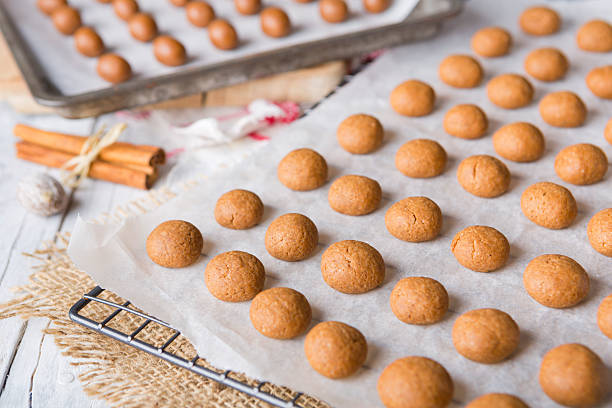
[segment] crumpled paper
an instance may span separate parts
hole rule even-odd
[[[558,179],[553,169],[554,157],[562,147],[581,142],[595,143],[612,158],[612,148],[603,138],[603,128],[612,114],[612,102],[597,99],[587,88],[583,79],[591,68],[608,63],[609,55],[583,52],[575,46],[574,33],[587,20],[612,13],[612,4],[606,0],[579,2],[551,1],[564,20],[560,33],[536,39],[521,33],[516,23],[519,13],[532,2],[471,0],[462,16],[448,24],[435,40],[391,50],[306,117],[289,126],[272,130],[279,135],[263,150],[225,172],[213,174],[197,186],[150,213],[130,219],[121,225],[94,225],[81,220],[76,224],[68,252],[77,266],[91,275],[100,285],[132,301],[135,305],[181,329],[206,359],[218,367],[242,371],[251,376],[310,393],[338,407],[380,407],[375,384],[383,367],[398,358],[410,355],[425,355],[445,365],[455,384],[453,406],[459,406],[486,392],[504,392],[518,395],[532,407],[557,407],[540,389],[537,378],[541,357],[553,346],[577,341],[593,349],[608,365],[612,364],[612,344],[596,327],[596,312],[599,302],[612,291],[611,260],[590,248],[586,232],[587,221],[597,212],[612,205],[611,174],[593,186],[572,186]],[[368,340],[369,352],[365,366],[347,379],[331,380],[318,375],[308,364],[303,353],[303,336],[284,342],[263,337],[249,322],[249,302],[234,304],[217,301],[206,289],[203,278],[204,267],[211,257],[228,250],[244,250],[257,256],[266,267],[266,287],[287,286],[303,292],[313,306],[313,325],[323,320],[339,320],[358,328]],[[276,178],[276,165],[287,152],[298,147],[311,147],[323,154],[330,166],[330,181],[344,174],[364,174],[379,181],[384,194],[380,209],[363,217],[344,216],[331,210],[326,200],[329,184],[311,192],[288,191]],[[474,154],[495,154],[490,135],[505,123],[531,121],[543,131],[547,144],[545,157],[533,163],[505,162],[513,175],[510,190],[499,198],[483,199],[468,194],[457,183],[455,173],[460,160]],[[522,329],[519,348],[510,359],[490,366],[472,362],[457,354],[451,342],[452,323],[460,313],[482,307],[498,308],[510,314]],[[546,308],[531,299],[522,286],[522,273],[529,260],[546,252],[568,255],[584,267],[592,280],[588,298],[577,306],[563,310]],[[334,292],[321,278],[319,258],[329,244],[346,238],[367,241],[381,252],[388,269],[383,286],[366,294],[350,295]],[[522,62],[529,51],[540,46],[558,46],[568,56],[571,66],[566,79],[549,84],[533,80],[537,99],[526,108],[509,111],[495,107],[486,99],[486,79],[505,72],[523,72]],[[516,42],[510,55],[494,59],[480,59],[487,75],[484,84],[469,90],[451,89],[437,78],[437,65],[449,53],[470,53],[469,38],[476,29],[493,23],[510,29]],[[396,282],[405,276],[429,276],[443,283],[450,294],[450,309],[444,320],[431,326],[406,325],[395,318],[389,307],[389,295]],[[206,256],[193,266],[178,270],[163,269],[149,260],[145,251],[145,238],[161,221],[178,218],[193,222],[204,234]],[[476,223],[500,229],[512,246],[507,266],[492,273],[477,273],[461,267],[450,252],[451,239],[459,230]],[[405,243],[394,238],[385,230],[384,213],[394,201],[419,194],[432,198],[441,208],[445,222],[440,236],[428,243]],[[306,261],[289,263],[273,259],[264,248],[265,229],[275,217],[288,212],[300,212],[312,218],[320,232],[320,246],[314,255]],[[578,217],[568,229],[548,230],[529,222],[520,211],[520,194],[537,181],[553,181],[569,188],[578,202]],[[438,140],[450,155],[446,172],[434,179],[409,179],[394,168],[394,153],[407,140],[424,137]],[[266,207],[262,223],[246,232],[224,229],[215,222],[212,211],[219,195],[234,188],[246,188],[260,195]],[[360,111],[378,116],[385,128],[385,143],[378,152],[363,156],[350,155],[337,145],[334,129],[344,117]],[[541,121],[536,102],[548,91],[569,89],[579,94],[590,109],[586,125],[573,129],[554,128]],[[395,114],[388,105],[388,95],[397,84],[412,77],[428,81],[438,94],[434,113],[424,118],[407,118]],[[441,124],[445,112],[457,103],[477,103],[490,117],[490,132],[480,140],[462,140],[446,135]]]

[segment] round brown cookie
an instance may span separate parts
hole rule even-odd
[[[611,145],[612,143],[612,117],[607,123],[604,129],[604,137]]]
[[[481,396],[471,401],[465,408],[530,408],[521,399],[515,396],[509,394],[499,393],[489,393]]]
[[[192,224],[188,222],[179,220],[170,220],[159,224],[149,235],[146,241],[146,251],[151,260],[159,265],[169,268],[179,268],[188,266],[196,262],[202,253],[203,243],[202,233]]]
[[[96,57],[100,55],[104,52],[105,46],[102,39],[95,30],[90,27],[82,26],[76,30],[74,34],[74,38],[75,48],[83,55],[89,57]]]
[[[457,318],[452,328],[452,340],[455,348],[461,355],[473,361],[489,364],[497,363],[509,357],[517,348],[519,343],[520,331],[518,326],[511,316],[504,312],[496,309],[487,308],[468,311]]]
[[[368,214],[376,210],[380,203],[382,195],[381,187],[378,182],[365,176],[353,175],[346,175],[335,180],[330,187],[328,194],[328,200],[330,205],[333,210],[343,214],[356,216]]]
[[[519,19],[519,24],[521,28],[525,33],[536,36],[543,36],[553,34],[559,30],[561,23],[561,19],[558,13],[554,10],[548,7],[542,6],[536,6],[525,9]]]
[[[153,40],[157,36],[158,32],[158,28],[156,23],[154,19],[151,15],[147,13],[140,12],[133,15],[128,21],[128,28],[130,33],[132,37],[142,42],[148,42]]]
[[[539,107],[539,111],[542,118],[545,122],[552,126],[559,127],[577,127],[582,125],[586,119],[587,111],[586,106],[579,96],[572,92],[568,91],[560,91],[547,94],[540,102]]]
[[[577,204],[571,192],[564,187],[554,183],[548,182],[541,182],[530,185],[524,192],[521,197],[521,208],[524,215],[531,221],[538,225],[551,229],[562,229],[570,226],[577,214]]]
[[[403,174],[409,177],[418,178],[426,178],[438,176],[443,172],[447,161],[447,155],[445,150],[438,142],[428,139],[414,139],[403,144],[398,150],[395,156],[395,164],[397,169]]]
[[[527,73],[538,80],[549,82],[558,80],[564,77],[568,70],[569,66],[568,60],[562,52],[555,48],[546,47],[534,50],[527,55],[524,63],[524,67]]]
[[[54,9],[54,10],[51,14],[51,19],[56,29],[61,33],[65,35],[72,35],[81,25],[81,19],[79,11],[76,9],[67,5],[63,5]]]
[[[112,53],[106,53],[99,57],[96,68],[98,75],[103,79],[114,84],[122,82],[127,80],[131,77],[132,73],[131,67],[127,61],[119,55]]]
[[[223,50],[228,50],[236,48],[239,42],[238,34],[232,24],[226,20],[217,18],[208,24],[208,34],[210,42],[217,48]]]
[[[379,120],[373,116],[364,114],[356,114],[348,117],[341,122],[336,133],[338,142],[343,149],[353,154],[368,154],[378,149],[381,145],[383,141],[384,131],[382,126]]]
[[[170,36],[166,35],[161,35],[153,40],[153,51],[157,60],[163,64],[169,66],[179,66],[185,64],[187,57],[186,50],[182,43]]]
[[[484,136],[488,127],[488,120],[486,115],[478,106],[471,104],[461,104],[455,106],[448,110],[443,119],[443,125],[446,132],[450,135],[464,139],[476,139]]]
[[[391,0],[363,0],[363,5],[366,10],[370,13],[380,13],[386,10],[390,5],[391,4]]]
[[[592,20],[582,25],[577,34],[576,39],[578,46],[585,51],[598,52],[608,52],[612,50],[612,25],[605,21],[595,19],[597,20]]]
[[[599,328],[603,334],[612,340],[612,294],[610,294],[601,302],[598,308],[597,315],[597,323]]]
[[[535,126],[529,123],[523,122],[516,122],[504,126],[497,130],[493,136],[493,145],[496,152],[503,158],[517,162],[529,162],[537,160],[543,156],[545,149],[545,140],[540,130]]]
[[[493,198],[502,195],[508,190],[511,179],[510,172],[504,163],[494,157],[486,155],[476,155],[464,159],[459,165],[457,172],[457,178],[460,185],[468,192],[479,197],[488,198]]]
[[[438,236],[442,227],[443,220],[441,211],[438,205],[433,201],[426,197],[408,197],[393,204],[387,211],[385,215],[385,224],[388,231],[395,237],[402,240],[410,242],[421,242],[430,240]]]
[[[268,36],[276,38],[284,37],[290,34],[292,28],[290,19],[286,12],[282,9],[278,7],[266,7],[260,14],[260,23],[262,31]]]
[[[267,229],[265,236],[265,245],[269,254],[275,258],[287,261],[299,261],[307,258],[313,253],[317,246],[318,242],[318,231],[314,223],[307,217],[303,215],[294,213],[289,213],[280,216],[273,221]]]
[[[587,226],[587,233],[590,244],[594,249],[605,256],[612,257],[612,208],[607,208],[596,213],[590,220]]]
[[[355,328],[344,323],[335,321],[327,321],[318,324],[311,329],[307,335],[304,344],[305,355],[310,365],[321,375],[334,379],[343,378],[352,375],[363,365],[367,357],[367,341],[361,332]]]
[[[605,374],[606,368],[600,357],[587,347],[580,344],[563,344],[552,349],[545,354],[542,360],[539,373],[539,382],[542,389],[550,399],[562,405],[573,407],[584,407],[597,405],[603,398],[606,393]]]
[[[444,286],[437,281],[433,279],[425,277],[408,277],[400,280],[393,289],[390,296],[390,303],[391,309],[395,316],[401,321],[408,324],[426,325],[435,323],[443,319],[449,305],[449,299],[448,294]]]
[[[531,297],[542,305],[553,308],[565,308],[573,306],[582,301],[587,295],[590,287],[588,275],[581,265],[567,256],[555,254],[545,254],[537,257],[530,261],[525,270],[523,276],[523,282],[526,290]]]
[[[512,37],[508,31],[500,27],[487,27],[477,31],[471,38],[471,46],[474,51],[477,54],[484,57],[497,57],[505,55],[508,53],[512,44]]]
[[[310,325],[312,314],[310,305],[305,296],[299,292],[293,289],[284,287],[275,287],[261,292],[256,295],[253,300],[250,307],[250,319],[255,329],[263,335],[275,339],[288,339],[296,337],[303,333]]]
[[[505,265],[509,255],[510,249],[509,243],[505,236],[500,232],[492,227],[475,225],[466,228],[458,232],[453,239],[451,245],[451,250],[459,263],[463,266],[477,272],[490,272],[498,269]]]
[[[215,12],[213,8],[210,4],[205,1],[195,0],[191,0],[185,7],[186,16],[189,22],[195,26],[203,28],[208,26],[215,18]]]
[[[113,9],[116,15],[122,20],[127,21],[134,15],[140,11],[138,3],[134,0],[113,0],[112,5],[113,5]]]
[[[534,92],[532,85],[527,79],[520,75],[516,74],[502,74],[491,79],[487,85],[487,94],[490,101],[501,108],[510,109],[515,109],[523,107],[531,103]]]
[[[587,185],[596,183],[603,179],[608,169],[608,160],[603,150],[596,146],[591,144],[582,143],[566,147],[559,152],[555,159],[554,167],[557,174],[561,179],[569,183],[577,185]]]
[[[607,65],[605,66],[597,67],[591,70],[588,74],[586,78],[586,82],[588,87],[593,94],[601,98],[608,99],[612,99],[612,65]]]
[[[435,101],[435,92],[431,86],[419,80],[408,80],[397,86],[390,94],[390,103],[392,108],[398,113],[405,116],[417,117],[427,115],[431,113],[434,107]]]
[[[214,215],[216,220],[221,226],[232,229],[247,229],[252,227],[259,223],[263,215],[264,208],[261,199],[255,193],[245,190],[237,189],[224,193],[217,201],[214,211]]]
[[[261,0],[234,0],[234,4],[235,8],[240,14],[247,15],[251,15],[256,14],[260,11],[261,7]]]
[[[468,55],[451,55],[442,60],[439,66],[438,73],[441,80],[448,85],[458,88],[472,88],[478,86],[482,80],[483,76],[483,69],[477,60]]]
[[[37,0],[37,7],[38,7],[40,11],[47,15],[51,15],[56,9],[67,4],[67,0]]]
[[[385,274],[385,266],[384,261],[380,253],[374,248],[368,244],[360,241],[350,240],[346,240],[337,242],[329,246],[322,255],[321,264],[322,277],[327,284],[334,289],[343,293],[354,294],[358,294],[367,292],[381,285],[384,280]]]
[[[380,399],[386,408],[444,408],[448,406],[452,399],[454,388],[451,377],[444,367],[435,361],[425,357],[415,356],[410,356],[395,360],[385,368],[378,379],[377,388]]]
[[[346,20],[349,14],[348,6],[344,0],[319,0],[319,9],[321,17],[327,22],[332,23],[338,23],[342,22]]]
[[[301,148],[290,152],[280,162],[277,169],[277,175],[282,184],[293,190],[300,191],[306,191],[315,189],[323,185],[327,181],[328,173],[328,167],[324,158],[314,150],[306,148]]]
[[[210,293],[215,297],[220,300],[228,302],[243,302],[254,298],[264,288],[265,274],[264,266],[258,258],[248,253],[240,251],[229,251],[218,255],[211,259],[205,269],[205,283]]]

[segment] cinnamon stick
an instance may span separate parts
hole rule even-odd
[[[117,142],[103,149],[102,149],[98,158],[104,162],[115,163],[128,163],[140,166],[157,166],[165,163],[165,154],[164,150],[158,147],[149,145],[138,145],[122,142]],[[88,137],[46,131],[21,124],[16,124],[13,130],[14,134],[23,141],[27,142],[73,155],[79,155]]]
[[[158,174],[155,168],[151,167],[151,169],[146,172],[97,159],[90,165],[89,177],[94,178],[141,189],[149,189],[157,178]],[[32,143],[21,141],[15,144],[18,158],[51,167],[60,168],[69,160],[76,156],[61,151],[42,146]]]

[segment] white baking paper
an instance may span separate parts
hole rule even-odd
[[[100,226],[78,221],[68,252],[76,264],[102,285],[183,331],[205,358],[218,367],[237,370],[320,397],[336,407],[380,407],[375,381],[385,366],[397,358],[419,354],[437,360],[449,370],[455,384],[454,406],[459,406],[486,392],[505,392],[518,395],[532,407],[556,407],[538,387],[538,366],[546,350],[567,342],[580,342],[592,348],[608,365],[612,364],[612,343],[596,327],[596,310],[601,300],[612,291],[612,260],[594,251],[587,241],[586,224],[597,211],[612,206],[611,174],[593,186],[572,186],[558,179],[553,169],[554,157],[561,148],[579,142],[595,143],[612,158],[612,148],[603,138],[603,128],[612,114],[612,101],[597,100],[586,87],[584,77],[591,68],[610,62],[610,54],[593,54],[578,50],[573,37],[579,25],[591,18],[612,14],[610,1],[550,2],[564,18],[561,33],[537,39],[521,34],[516,23],[519,13],[530,2],[471,0],[462,16],[447,25],[437,40],[391,50],[306,117],[289,126],[270,131],[278,134],[268,146],[227,172],[211,175],[201,184],[149,214],[130,219],[120,226]],[[310,368],[303,354],[303,336],[287,342],[265,338],[251,326],[248,314],[249,302],[234,304],[217,301],[207,290],[202,277],[206,263],[215,255],[228,250],[244,250],[257,256],[266,267],[266,287],[287,286],[303,292],[313,307],[314,322],[337,319],[359,328],[368,340],[369,354],[365,366],[356,375],[340,380],[325,379]],[[470,90],[451,89],[437,78],[437,65],[449,53],[470,53],[469,38],[476,29],[493,23],[510,29],[516,41],[510,56],[481,60],[487,78],[506,72],[523,72],[522,63],[528,51],[541,46],[559,46],[572,63],[566,80],[547,84],[533,80],[537,98],[529,107],[510,111],[494,107],[486,98],[485,84]],[[276,179],[276,165],[287,152],[298,147],[311,147],[323,154],[329,164],[331,181],[344,174],[363,174],[380,181],[384,197],[380,209],[369,215],[354,218],[333,212],[327,202],[328,183],[314,192],[290,192]],[[515,121],[530,121],[542,129],[547,141],[546,156],[534,163],[505,162],[513,175],[509,191],[497,199],[483,199],[468,194],[457,183],[455,173],[460,160],[474,154],[495,154],[490,135],[502,125]],[[507,361],[492,365],[477,364],[460,356],[452,346],[451,329],[456,316],[470,309],[492,307],[508,312],[522,329],[519,350]],[[565,254],[580,263],[591,277],[591,290],[585,302],[565,310],[549,309],[532,300],[523,288],[522,274],[527,263],[536,256],[548,253]],[[321,253],[330,243],[348,238],[368,242],[380,251],[387,265],[387,276],[382,287],[362,295],[340,294],[324,284],[320,272]],[[396,319],[389,308],[389,293],[398,280],[406,276],[431,276],[445,285],[451,297],[450,311],[442,322],[427,327],[407,325]],[[145,238],[160,221],[179,218],[195,223],[204,234],[206,255],[194,266],[179,270],[164,269],[150,262],[145,252]],[[479,273],[460,267],[450,251],[451,238],[462,229],[474,223],[498,228],[511,242],[511,254],[507,265],[497,272]],[[445,219],[441,235],[429,243],[405,243],[394,238],[385,230],[384,213],[394,201],[419,194],[432,198],[441,208]],[[528,221],[520,211],[520,195],[530,184],[540,181],[552,181],[570,188],[578,203],[579,213],[571,227],[563,230],[547,230]],[[266,228],[274,218],[289,211],[309,215],[320,231],[320,244],[316,253],[306,261],[293,263],[276,260],[267,253],[263,244]],[[426,137],[439,141],[449,153],[449,163],[443,175],[432,179],[409,179],[394,168],[394,153],[407,140]],[[254,191],[262,198],[266,208],[262,223],[249,231],[235,231],[221,228],[212,217],[215,201],[223,192],[240,187]],[[381,150],[366,156],[351,155],[337,146],[335,128],[344,117],[362,111],[379,117],[387,132]],[[570,89],[582,96],[589,109],[586,125],[573,129],[559,129],[546,125],[538,115],[537,102],[547,91]],[[438,96],[434,113],[424,118],[407,118],[392,112],[387,97],[396,84],[411,78],[424,79],[434,87]],[[490,117],[490,130],[484,138],[471,141],[450,137],[442,128],[443,113],[457,103],[478,103]]]
[[[366,13],[362,5],[362,0],[347,0],[351,13],[350,18],[341,24],[329,24],[322,20],[319,14],[317,2],[299,3],[292,0],[265,0],[265,6],[279,5],[288,13],[294,29],[290,36],[278,39],[269,38],[261,31],[259,16],[243,16],[235,11],[233,0],[208,0],[215,10],[217,16],[229,20],[237,30],[241,42],[239,47],[230,51],[218,50],[209,42],[207,29],[195,27],[187,21],[184,7],[175,7],[167,0],[149,0],[139,1],[141,11],[153,14],[161,33],[172,35],[185,45],[189,58],[188,63],[180,67],[167,67],[159,63],[154,57],[151,43],[143,43],[131,37],[127,24],[115,16],[111,3],[100,3],[94,0],[72,0],[69,4],[80,11],[83,24],[91,26],[98,31],[110,51],[118,53],[128,60],[134,72],[134,77],[145,78],[179,72],[199,67],[212,65],[275,49],[399,22],[409,15],[419,0],[396,0],[388,10],[379,14]],[[37,9],[35,0],[0,0],[41,65],[49,80],[66,96],[106,88],[110,85],[97,76],[95,67],[97,59],[84,57],[77,52],[71,36],[65,36],[56,31],[51,20]]]

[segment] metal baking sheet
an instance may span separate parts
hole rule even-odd
[[[376,22],[364,20],[367,16],[353,16],[348,22],[321,30],[316,35],[302,36],[299,31],[309,28],[297,24],[295,38],[278,42],[279,47],[249,45],[262,39],[248,37],[236,52],[223,53],[208,49],[204,53],[193,50],[191,43],[178,36],[185,43],[192,58],[185,66],[174,68],[159,67],[154,70],[147,68],[156,64],[147,48],[150,44],[140,44],[131,39],[124,24],[112,15],[112,7],[96,4],[100,12],[111,13],[105,17],[92,16],[89,8],[92,2],[79,8],[78,1],[71,2],[81,10],[84,22],[99,29],[106,41],[107,36],[101,27],[111,26],[111,37],[125,35],[125,43],[110,43],[110,48],[126,56],[134,68],[136,74],[132,80],[112,87],[102,83],[95,73],[95,61],[83,58],[76,63],[70,63],[73,50],[72,39],[56,33],[47,17],[38,12],[33,0],[26,0],[17,6],[10,0],[0,0],[0,27],[13,53],[33,96],[40,104],[54,108],[59,114],[69,117],[86,117],[121,109],[145,105],[205,91],[272,74],[314,65],[326,61],[348,57],[389,46],[427,38],[436,33],[442,21],[460,12],[462,5],[461,0],[422,0],[408,16],[399,22],[375,26],[381,22],[395,21],[389,16]],[[162,31],[174,34],[174,30],[169,28],[182,9],[175,10],[168,2],[164,7],[176,14],[155,11],[151,3],[144,3],[143,11],[152,11]],[[42,53],[38,29],[38,25],[43,38],[52,38],[53,53]],[[409,12],[407,0],[397,0],[388,12]],[[217,10],[231,2],[212,3]],[[65,68],[67,76],[58,78],[58,71]],[[313,2],[310,13],[317,12]],[[180,27],[186,26],[183,15]],[[359,19],[364,19],[363,26],[370,27],[363,29]],[[117,29],[126,31],[116,34]],[[257,19],[248,24],[257,24]],[[33,23],[30,19],[41,19]],[[138,61],[131,60],[138,55]],[[152,59],[150,65],[146,58]],[[205,30],[200,34],[206,36]]]

